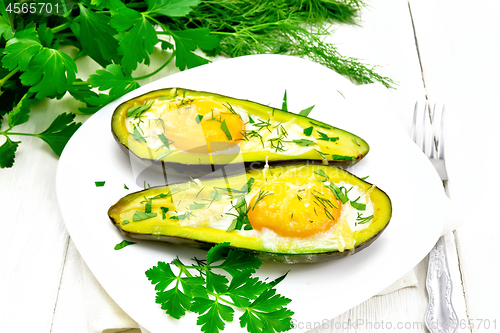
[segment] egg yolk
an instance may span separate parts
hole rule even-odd
[[[258,230],[265,228],[270,229],[280,236],[305,238],[331,229],[339,219],[342,204],[329,189],[325,188],[324,184],[306,177],[287,178],[283,176],[263,186],[258,195],[254,196],[249,205],[248,217],[253,229]]]
[[[238,114],[233,113],[224,106],[211,100],[196,99],[188,102],[176,101],[169,103],[168,110],[161,115],[165,129],[165,134],[168,139],[173,141],[174,147],[179,150],[197,152],[210,152],[226,149],[239,144],[243,136],[245,126],[243,121]]]

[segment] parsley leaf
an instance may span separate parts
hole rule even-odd
[[[171,17],[183,17],[187,15],[192,9],[191,7],[197,6],[202,0],[145,0],[148,4],[148,13],[156,13]]]
[[[7,40],[11,39],[14,35],[13,30],[7,18],[3,16],[0,16],[0,37],[2,37],[3,36],[5,40]]]
[[[359,197],[353,201],[351,199],[350,203],[352,207],[358,210],[363,211],[366,209],[366,204],[357,203],[357,199],[358,200],[361,198]]]
[[[175,65],[181,70],[196,67],[207,63],[210,61],[193,53],[198,47],[205,52],[214,50],[218,48],[220,44],[219,38],[210,34],[210,30],[205,28],[198,28],[192,29],[170,31],[175,42],[176,52],[176,60]]]
[[[333,154],[332,156],[333,160],[354,160],[357,159],[353,156],[346,156]]]
[[[136,211],[133,216],[133,220],[134,222],[141,221],[147,219],[152,218],[157,216],[157,213],[152,213],[150,212],[148,213],[140,211]]]
[[[316,145],[316,142],[310,140],[304,139],[296,140],[298,139],[296,139],[292,141],[292,142],[297,144],[301,146],[307,146]]]
[[[166,214],[169,210],[169,208],[167,207],[162,207],[164,206],[160,207],[162,212],[162,219],[166,219]]]
[[[313,106],[311,106],[307,108],[300,111],[299,114],[300,115],[307,117],[315,106],[314,104]]]
[[[349,199],[347,195],[347,189],[346,191],[345,187],[337,187],[334,183],[330,183],[327,187],[334,193],[335,197],[339,200],[341,200],[342,204],[345,204]]]
[[[197,323],[203,332],[217,333],[224,329],[225,323],[233,321],[236,307],[246,312],[239,318],[241,327],[247,327],[248,332],[279,332],[288,330],[292,328],[291,317],[294,313],[285,307],[289,304],[290,300],[276,293],[275,286],[285,278],[286,274],[271,282],[265,282],[251,276],[259,268],[262,263],[254,254],[238,249],[229,249],[229,243],[221,243],[210,249],[205,260],[193,259],[197,265],[185,265],[179,259],[175,259],[169,264],[162,262],[146,271],[146,275],[157,291],[156,301],[166,313],[175,318],[179,318],[189,311],[197,313],[198,317]],[[230,275],[219,275],[218,271],[224,271]],[[189,270],[200,275],[195,277]],[[220,296],[229,296],[229,300]]]
[[[129,75],[125,75],[123,69],[119,65],[111,64],[106,67],[106,69],[97,70],[95,74],[90,75],[88,81],[93,87],[98,87],[100,91],[111,89],[109,90],[110,95],[118,97],[139,87],[139,85],[133,77]]]
[[[0,146],[0,168],[9,168],[13,166],[15,158],[15,153],[18,147],[20,142],[13,141],[8,137],[6,135],[6,142]]]
[[[313,126],[306,128],[303,130],[303,134],[307,136],[310,136],[311,135],[313,130]]]
[[[88,9],[83,4],[79,3],[80,14],[75,20],[79,22],[79,34],[82,50],[104,68],[112,62],[119,63],[119,57],[117,52],[118,46],[118,41],[113,37],[118,32],[109,25],[110,18],[107,14],[98,13]]]
[[[340,139],[338,138],[340,137],[330,137],[326,134],[319,131],[316,132],[320,135],[320,137],[316,139],[324,141],[330,141],[334,142]]]
[[[121,63],[126,74],[129,74],[136,69],[138,63],[150,64],[150,60],[149,55],[153,53],[154,46],[158,41],[156,31],[149,21],[145,17],[141,15],[141,18],[135,21],[133,27],[119,43],[119,52],[123,57]]]
[[[64,148],[71,137],[81,125],[81,123],[77,123],[73,121],[75,116],[74,114],[68,113],[62,113],[56,117],[49,127],[44,131],[38,134],[37,136],[48,144],[57,156],[60,156]]]
[[[2,59],[2,63],[5,68],[12,70],[18,67],[22,71],[26,71],[32,58],[40,52],[43,48],[37,36],[37,33],[34,26],[30,26],[16,33],[15,37],[9,40],[6,45],[4,52],[4,56]]]
[[[228,140],[232,140],[232,137],[230,131],[229,131],[227,126],[225,120],[221,123],[221,128],[222,130],[225,134]]]
[[[63,52],[58,50],[47,48],[42,48],[44,49],[32,58],[26,71],[20,77],[22,85],[32,86],[28,91],[35,93],[37,99],[62,97],[66,91],[68,86],[75,81],[77,68],[73,59]]]
[[[123,241],[115,245],[114,250],[119,250],[124,248],[130,245],[136,244],[135,242],[131,242],[126,240],[123,240]]]
[[[95,186],[98,187],[103,187],[105,185],[105,181],[95,181]]]
[[[133,131],[130,135],[131,137],[137,141],[147,143],[146,139],[144,138],[136,126],[134,126],[134,130]]]
[[[287,111],[288,111],[287,102],[287,91],[285,90],[283,98],[282,106],[282,110]]]
[[[31,95],[30,93],[24,95],[15,108],[8,113],[8,120],[9,128],[22,124],[28,121],[29,119],[30,108],[33,101],[34,100],[30,99]]]

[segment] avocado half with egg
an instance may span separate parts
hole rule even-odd
[[[391,201],[383,191],[346,171],[332,166],[312,165],[289,165],[248,171],[243,175],[203,180],[195,179],[189,182],[151,188],[125,196],[109,209],[108,214],[114,225],[123,233],[132,238],[154,240],[208,249],[215,244],[229,242],[231,247],[255,251],[261,259],[289,263],[315,262],[343,257],[356,253],[370,245],[388,225],[391,217]]]
[[[369,151],[369,146],[363,139],[351,133],[313,119],[246,100],[237,99],[216,94],[176,88],[153,91],[125,102],[117,107],[112,117],[112,131],[115,138],[126,152],[134,154],[142,160],[153,165],[160,165],[172,174],[199,177],[224,167],[227,174],[239,172],[244,164],[245,168],[262,168],[267,161],[269,165],[303,161],[347,167],[360,161]]]

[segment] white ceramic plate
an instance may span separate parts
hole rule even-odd
[[[440,235],[445,219],[445,197],[440,180],[429,161],[411,141],[406,133],[390,119],[386,111],[388,94],[378,85],[357,86],[329,69],[308,61],[287,56],[261,55],[225,60],[169,76],[139,88],[105,107],[86,121],[69,142],[60,159],[57,175],[57,194],[62,214],[71,237],[83,258],[99,282],[120,307],[142,326],[152,332],[200,332],[194,314],[189,314],[179,320],[171,319],[155,302],[155,290],[143,273],[159,261],[169,262],[177,255],[186,263],[194,256],[204,257],[204,251],[151,242],[142,242],[118,251],[112,248],[124,238],[107,218],[107,209],[124,195],[143,188],[137,184],[129,159],[114,140],[110,130],[111,115],[117,105],[128,99],[155,89],[177,87],[208,91],[280,107],[285,89],[287,90],[289,111],[297,112],[314,104],[310,117],[320,120],[359,135],[370,144],[371,149],[366,158],[350,170],[360,177],[369,176],[368,180],[382,189],[390,196],[393,206],[393,217],[387,229],[369,248],[351,257],[326,263],[289,266],[282,264],[265,263],[258,272],[259,276],[275,278],[290,270],[285,280],[277,286],[278,292],[292,299],[289,308],[295,312],[294,319],[298,332],[333,318],[362,302],[388,286],[416,265],[429,251]],[[234,323],[227,326],[225,332],[241,332],[236,314]],[[96,187],[94,181],[106,181],[105,187]]]

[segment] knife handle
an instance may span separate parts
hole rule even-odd
[[[426,282],[426,286],[429,297],[429,302],[425,317],[425,323],[428,329],[432,333],[454,333],[458,327],[458,319],[451,300],[452,292],[452,283],[447,261],[444,237],[440,237],[438,241],[429,254],[429,261]]]

